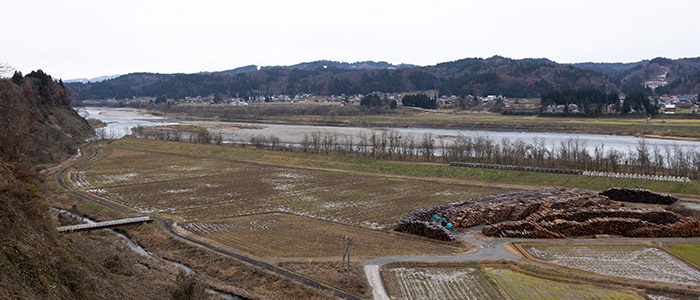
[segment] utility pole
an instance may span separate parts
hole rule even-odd
[[[342,273],[342,277],[341,282],[345,282],[347,287],[349,287],[349,278],[350,254],[351,238],[347,236],[344,235],[342,236],[343,240],[343,249],[342,254],[343,252],[342,264],[341,269]]]

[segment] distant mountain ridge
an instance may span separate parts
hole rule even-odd
[[[271,69],[276,68],[287,69],[310,70],[318,68],[333,68],[349,70],[361,70],[392,69],[414,68],[420,66],[408,64],[402,64],[396,65],[383,61],[376,62],[374,61],[363,61],[351,63],[325,60],[301,63],[289,66],[274,66],[262,67],[262,69]]]
[[[77,99],[129,98],[136,96],[179,98],[190,96],[208,96],[216,93],[231,96],[242,96],[309,93],[322,95],[354,94],[376,92],[410,92],[426,90],[439,90],[440,94],[471,95],[501,94],[511,97],[536,97],[554,90],[577,88],[594,88],[603,90],[627,92],[642,89],[645,85],[659,83],[659,76],[668,76],[659,91],[671,93],[700,93],[700,58],[684,58],[675,60],[660,58],[630,63],[589,63],[561,64],[545,58],[510,59],[499,55],[488,58],[468,58],[424,67],[407,64],[396,65],[385,62],[366,61],[351,63],[322,60],[287,66],[260,66],[252,65],[223,71],[180,74],[133,73],[98,82],[68,84]]]
[[[619,62],[613,63],[600,63],[592,62],[576,63],[570,64],[573,66],[584,69],[596,71],[608,75],[613,75],[621,73],[641,65],[649,64],[649,60],[643,60],[638,62],[624,63]]]
[[[80,83],[99,82],[111,79],[116,78],[123,75],[104,75],[106,76],[102,76],[91,78],[81,78],[64,80],[63,82],[66,83]]]

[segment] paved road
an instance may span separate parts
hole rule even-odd
[[[346,299],[359,300],[362,298],[349,292],[328,285],[304,276],[276,266],[235,253],[214,246],[188,236],[183,235],[174,229],[173,225],[174,221],[170,219],[159,216],[150,216],[154,219],[162,223],[169,233],[180,239],[199,245],[218,253],[238,260],[259,268],[267,270],[310,287],[333,292],[335,296]],[[64,181],[65,172],[69,169],[92,160],[98,156],[98,149],[95,145],[93,155],[86,159],[63,169],[56,174],[56,179],[61,187],[73,195],[85,200],[121,213],[130,216],[143,216],[143,215],[91,196],[90,194],[84,194],[79,192],[67,185]]]
[[[473,244],[479,247],[476,252],[462,255],[444,256],[403,256],[381,257],[367,261],[364,266],[365,273],[372,288],[373,296],[375,300],[389,300],[390,298],[381,279],[380,267],[385,264],[402,261],[451,262],[455,262],[478,261],[490,259],[506,259],[520,261],[527,260],[510,252],[505,249],[504,244],[518,242],[543,242],[543,239],[524,239],[502,238],[477,238],[480,234],[483,225],[461,230],[454,233],[457,239]],[[599,239],[581,238],[558,239],[555,241],[584,242],[700,242],[700,237],[692,238],[597,238]]]

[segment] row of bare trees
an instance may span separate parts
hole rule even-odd
[[[147,139],[195,143],[208,144],[213,142],[219,145],[223,143],[223,137],[221,132],[213,133],[204,128],[200,127],[183,129],[184,128],[171,128],[149,127],[144,127],[140,126],[132,129],[132,133],[135,137]]]
[[[261,144],[256,145],[275,149],[297,147],[304,152],[329,154],[334,153],[365,158],[410,161],[449,162],[466,162],[524,166],[548,168],[562,168],[594,171],[635,173],[652,175],[683,176],[698,179],[700,171],[700,151],[686,151],[677,145],[662,147],[656,146],[650,147],[643,138],[634,148],[626,152],[614,149],[608,149],[603,145],[590,148],[580,139],[569,139],[555,146],[547,146],[542,139],[529,143],[519,140],[504,139],[497,141],[484,137],[459,136],[453,140],[437,140],[429,133],[418,139],[401,136],[396,132],[389,131],[380,133],[360,134],[357,139],[347,136],[342,137],[313,133],[304,137],[299,145]]]
[[[441,139],[437,140],[429,133],[418,138],[403,136],[393,130],[368,134],[362,133],[356,136],[323,134],[317,132],[305,135],[298,144],[283,143],[279,137],[258,135],[251,137],[247,143],[237,144],[277,150],[296,151],[385,160],[437,162],[464,162],[551,168],[558,168],[608,172],[618,172],[670,176],[681,176],[696,179],[700,178],[700,151],[685,151],[676,145],[667,147],[649,146],[643,138],[635,147],[626,151],[608,149],[603,145],[589,148],[584,141],[577,139],[569,139],[555,146],[546,145],[544,140],[536,140],[530,143],[520,140],[503,139],[498,141],[485,137],[459,136],[452,140]],[[150,139],[222,144],[223,140],[221,133],[211,135],[206,129],[185,131],[156,128],[137,128],[133,130],[137,137]]]

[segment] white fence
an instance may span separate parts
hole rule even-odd
[[[625,173],[604,172],[592,171],[584,171],[572,169],[566,169],[546,168],[510,165],[489,164],[481,163],[455,162],[451,162],[450,166],[458,166],[478,168],[483,168],[505,170],[512,170],[536,172],[541,172],[578,175],[615,178],[635,179],[661,181],[682,182],[690,182],[690,177],[650,175]]]
[[[146,217],[142,217],[123,219],[109,221],[84,224],[65,226],[58,227],[56,228],[58,232],[68,232],[88,230],[94,229],[107,228],[116,226],[132,224],[137,223],[149,222],[153,220],[148,216],[144,216]]]

